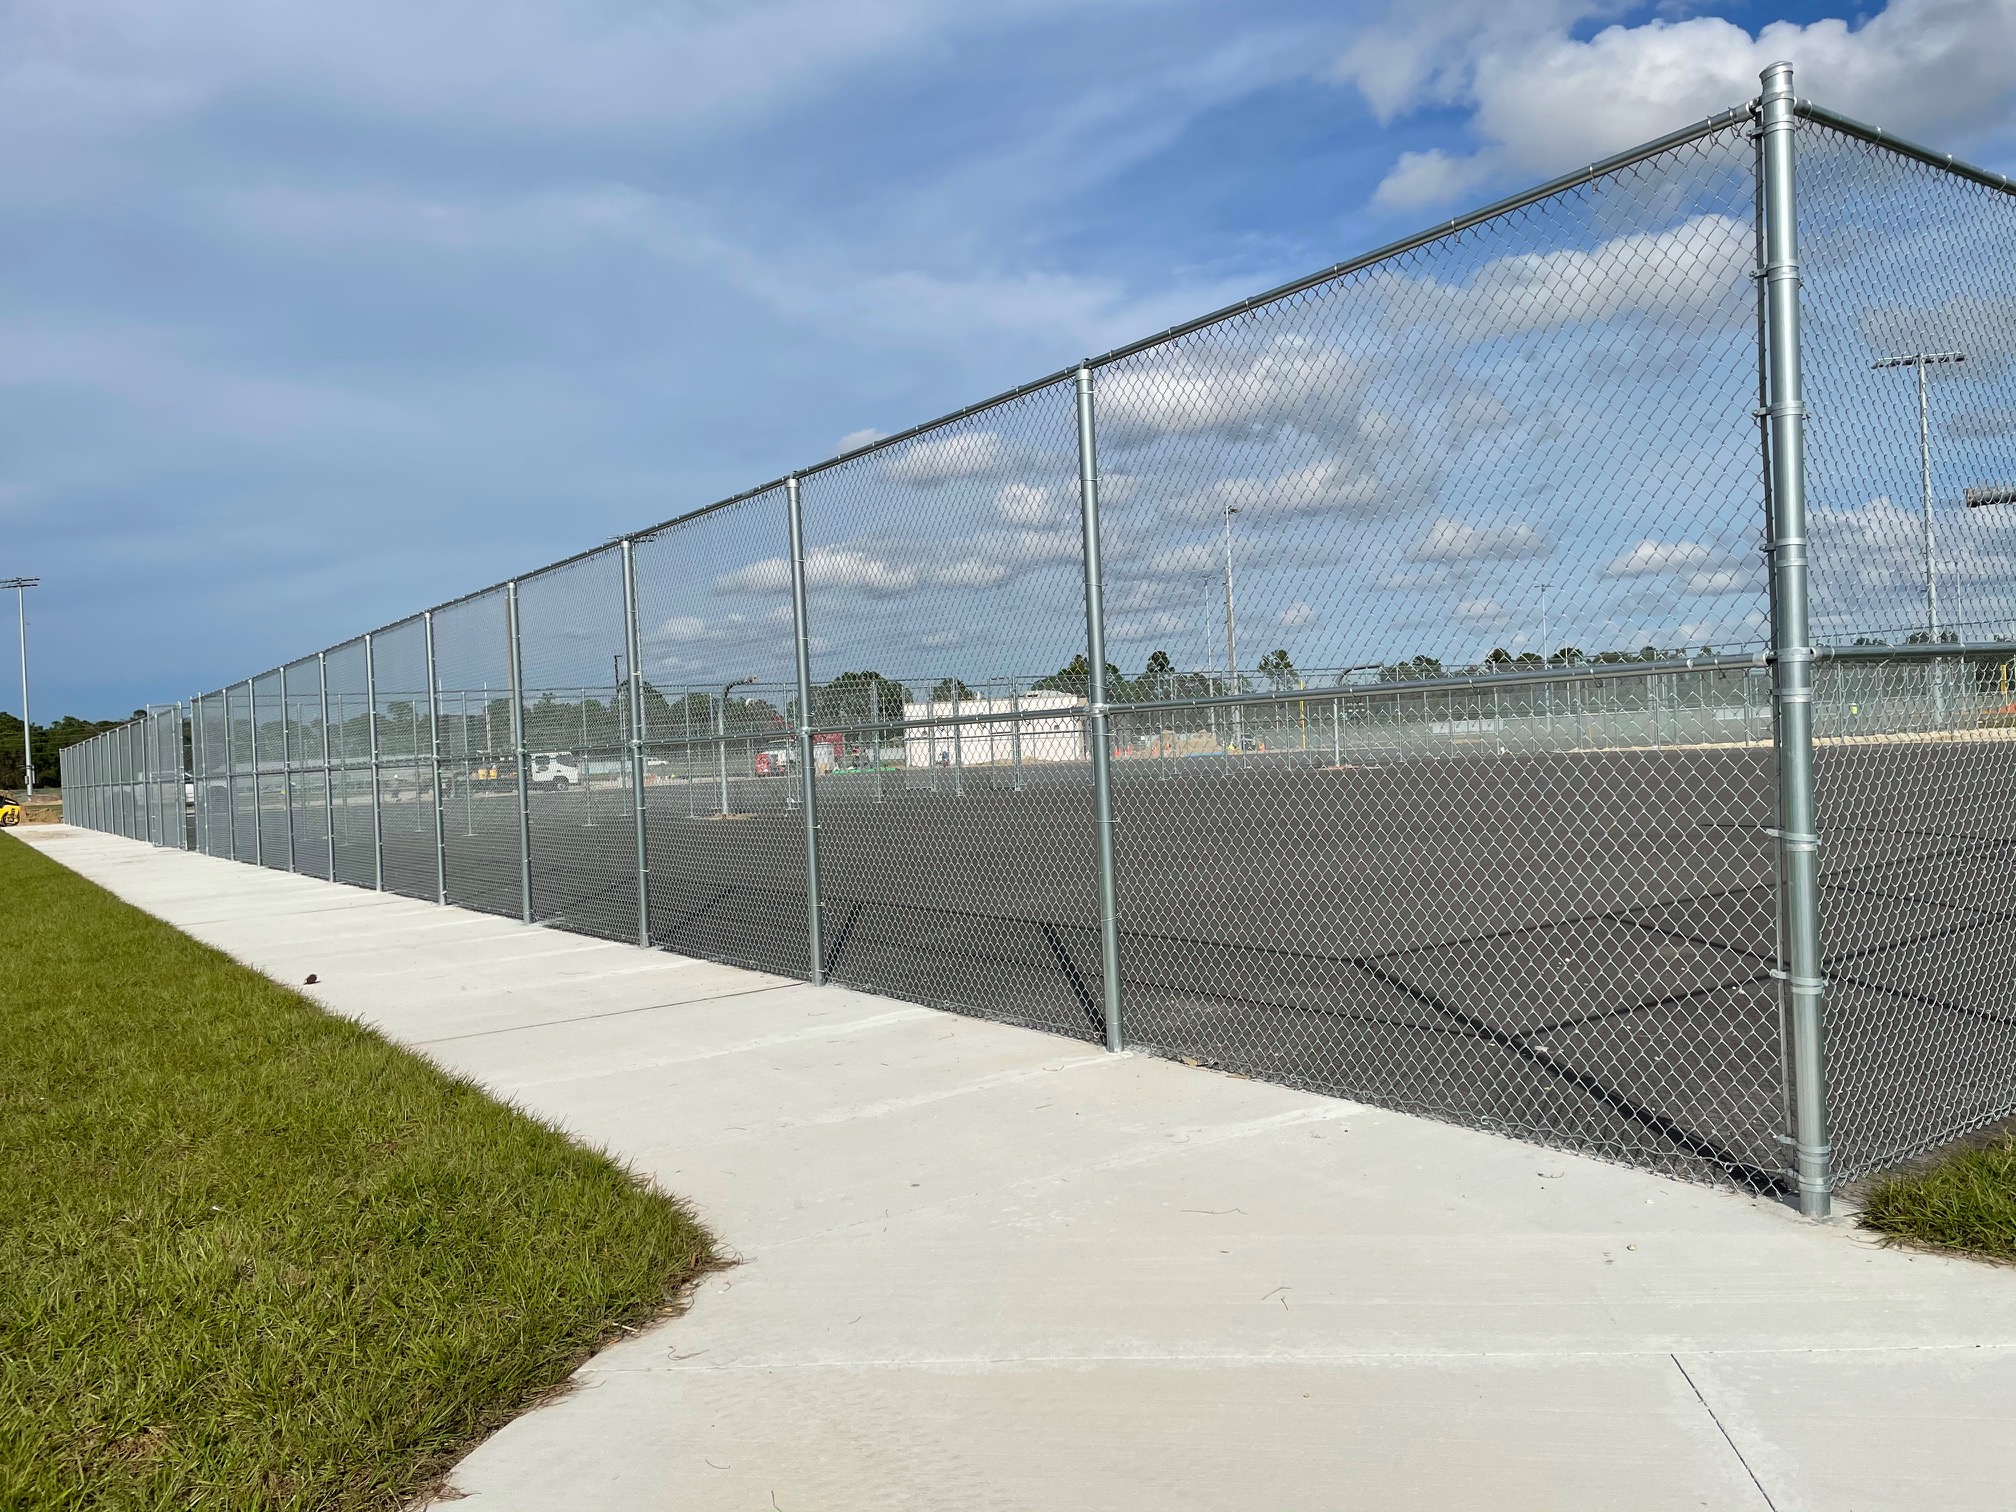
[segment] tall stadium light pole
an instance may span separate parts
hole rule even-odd
[[[1934,559],[1934,526],[1929,447],[1929,411],[1927,370],[1930,365],[1957,364],[1966,361],[1965,354],[1956,351],[1897,355],[1872,364],[1872,370],[1912,367],[1917,375],[1919,445],[1921,469],[1921,495],[1923,518],[1925,588],[1928,632],[1933,643],[1938,641],[1939,628]]]
[[[33,798],[35,786],[35,776],[33,762],[25,614],[25,590],[39,585],[39,577],[17,577],[0,581],[0,589],[14,589],[17,593],[17,615],[19,630],[20,670],[21,675],[24,777],[26,796]]]

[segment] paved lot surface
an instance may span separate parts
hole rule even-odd
[[[1655,750],[1448,753],[1407,761],[1364,752],[1338,767],[1326,753],[1116,762],[1121,963],[1131,1044],[1337,1095],[1507,1131],[1648,1167],[1769,1189],[1782,1178],[1786,1117],[1777,985],[1772,784],[1767,746],[1701,745]],[[2008,1111],[2016,1076],[2016,914],[2007,880],[2016,869],[2016,742],[1996,738],[1829,745],[1821,750],[1823,913],[1838,1168],[1854,1174]],[[821,781],[821,864],[828,976],[844,985],[1094,1041],[1102,1036],[1089,768],[1046,764],[830,775]],[[806,969],[804,841],[793,776],[670,783],[646,790],[653,941],[683,953],[796,976]],[[386,888],[517,917],[521,909],[516,793],[479,790],[451,771],[441,819],[446,874],[437,876],[431,772],[392,767],[382,782]],[[538,920],[626,943],[638,937],[636,837],[626,785],[531,793],[532,906]],[[334,809],[339,879],[369,883],[373,875],[368,775]],[[265,861],[288,865],[284,778],[264,777]],[[326,871],[329,815],[297,814],[295,870]],[[238,852],[252,857],[252,783],[241,781]],[[295,787],[319,803],[319,779]]]
[[[932,1010],[53,826],[21,836],[118,893],[285,982],[319,975],[311,994],[627,1159],[694,1203],[743,1264],[706,1282],[689,1314],[612,1349],[581,1371],[581,1389],[508,1427],[464,1462],[454,1482],[483,1508],[1095,1507],[1100,1508],[2004,1508],[2016,1464],[2016,1274],[1875,1248],[1844,1224],[1808,1226],[1777,1206],[1403,1115]]]

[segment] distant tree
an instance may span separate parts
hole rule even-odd
[[[48,724],[34,725],[32,731],[37,787],[57,787],[60,775],[60,752],[68,747],[125,724],[126,720],[93,721],[68,714]],[[13,791],[25,785],[23,765],[22,726],[18,716],[0,712],[0,787]]]
[[[876,726],[876,736],[849,735],[849,741],[876,740],[882,744],[901,739],[903,710],[910,697],[904,685],[873,670],[845,671],[814,692],[815,719],[817,723],[856,727]]]
[[[1510,667],[1514,660],[1510,652],[1502,647],[1496,647],[1485,657],[1486,670],[1501,671]]]
[[[1275,691],[1283,691],[1298,686],[1300,679],[1286,650],[1282,648],[1277,648],[1262,657],[1257,664],[1256,670],[1267,679]]]
[[[1402,682],[1440,679],[1446,675],[1443,663],[1438,658],[1425,654],[1418,654],[1413,657],[1384,666],[1380,669],[1379,680],[1386,682]]]
[[[1082,697],[1089,697],[1090,670],[1088,659],[1081,653],[1076,655],[1059,671],[1037,681],[1032,686],[1033,690],[1062,692]],[[1105,670],[1109,698],[1116,701],[1125,697],[1130,686],[1117,667],[1108,662]]]
[[[1175,679],[1174,666],[1169,654],[1163,650],[1155,650],[1149,657],[1135,686],[1141,699],[1163,700],[1172,697]]]
[[[1570,666],[1583,664],[1586,660],[1584,652],[1579,648],[1572,646],[1563,646],[1553,654],[1552,661],[1557,665]]]
[[[1538,670],[1545,665],[1544,659],[1536,652],[1529,651],[1520,653],[1514,661],[1513,665],[1523,670]]]
[[[940,680],[933,688],[931,694],[931,702],[958,702],[974,699],[979,696],[958,677],[947,677]]]

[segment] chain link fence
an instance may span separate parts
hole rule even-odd
[[[66,817],[135,837],[1167,1055],[1825,1207],[1833,1186],[2016,1108],[2016,503],[2016,379],[2016,201],[2011,188],[1798,101],[1775,70],[1761,100],[1445,227],[771,485],[192,701],[188,715],[191,824],[181,825],[182,719],[168,710],[64,753]]]

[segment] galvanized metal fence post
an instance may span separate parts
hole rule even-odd
[[[296,849],[294,836],[293,783],[293,720],[287,666],[280,667],[280,683],[283,791],[287,829],[287,849],[288,871],[296,871]]]
[[[625,645],[628,670],[629,738],[637,894],[638,944],[646,949],[651,946],[650,874],[646,806],[647,754],[641,666],[641,644],[633,541],[626,537],[620,542],[625,622]]]
[[[521,917],[525,923],[532,923],[534,911],[531,866],[531,841],[526,737],[524,713],[517,581],[507,583],[508,663],[511,701],[511,730],[514,752],[515,784],[518,803]]]
[[[371,811],[373,842],[373,885],[376,890],[384,891],[382,809],[380,789],[380,758],[375,681],[375,649],[373,633],[367,632],[364,637],[364,647],[366,680],[368,753],[371,787]]]
[[[423,613],[424,638],[427,669],[427,684],[436,860],[437,904],[446,906],[444,801],[441,782],[441,760],[438,679],[436,665],[433,614],[430,610]]]
[[[230,689],[228,684],[220,691],[223,699],[225,780],[227,803],[227,839],[230,859],[237,860],[237,776],[235,758],[235,732],[232,726]]]
[[[1117,925],[1117,891],[1105,669],[1106,662],[1094,406],[1094,382],[1091,367],[1081,364],[1076,375],[1078,445],[1081,489],[1084,585],[1089,673],[1088,710],[1095,811],[1105,1045],[1117,1053],[1124,1045]]]
[[[811,983],[818,986],[826,981],[823,949],[816,777],[813,757],[810,658],[800,479],[792,475],[786,483],[797,687],[797,741],[802,790],[802,814],[804,826],[809,967]]]
[[[317,652],[320,693],[322,773],[325,807],[326,864],[328,880],[336,881],[336,834],[333,798],[333,764],[326,656],[326,652]]]
[[[193,695],[191,702],[191,780],[193,788],[197,835],[196,849],[204,855],[211,852],[211,832],[214,821],[209,784],[209,754],[205,728],[204,695]]]
[[[1759,157],[1764,211],[1760,237],[1765,294],[1771,491],[1772,658],[1777,725],[1778,842],[1783,893],[1780,977],[1789,1001],[1796,1178],[1800,1211],[1815,1219],[1829,1216],[1832,1188],[1822,1000],[1824,989],[1819,933],[1818,836],[1814,795],[1813,714],[1813,649],[1810,638],[1797,224],[1795,177],[1795,97],[1790,63],[1775,63],[1762,72]]]
[[[256,679],[248,679],[246,686],[250,728],[250,751],[254,803],[253,814],[254,865],[263,865],[263,782],[260,772],[258,729],[259,724],[256,697]]]

